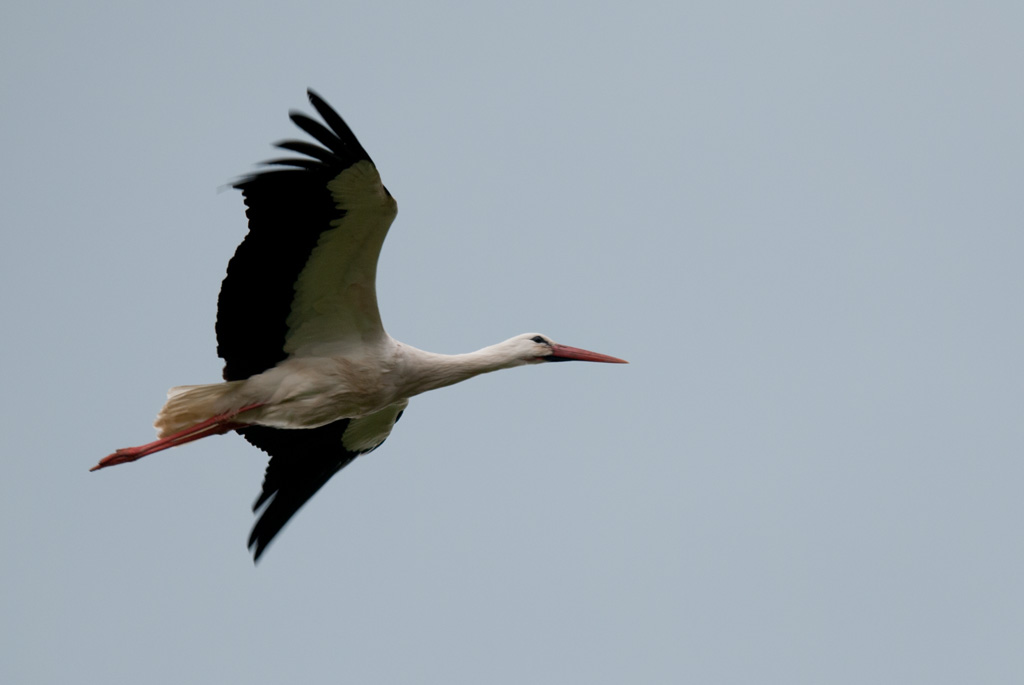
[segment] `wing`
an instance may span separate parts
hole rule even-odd
[[[249,426],[238,430],[248,441],[271,456],[266,472],[262,492],[253,506],[254,513],[263,510],[252,530],[248,545],[254,554],[254,561],[258,561],[268,545],[301,507],[334,475],[360,455],[378,448],[389,435],[408,403],[404,400],[369,416],[358,419],[345,419],[314,429],[282,429],[260,426]]]
[[[372,161],[341,117],[311,90],[308,98],[328,126],[294,111],[291,120],[320,143],[285,141],[276,146],[307,157],[272,160],[266,164],[287,167],[262,169],[234,185],[243,192],[250,230],[231,260],[219,296],[217,322],[218,355],[225,360],[224,379],[237,381],[267,370],[290,355],[312,353],[319,344],[345,345],[372,342],[384,334],[377,305],[375,287],[376,267],[382,243],[397,212],[397,204],[383,185]]]

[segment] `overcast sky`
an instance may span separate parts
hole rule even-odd
[[[1009,2],[642,2],[595,10],[595,3],[128,3],[6,3],[0,11],[0,223],[0,304],[4,313],[0,504],[0,682],[25,684],[118,683],[693,683],[710,684],[1019,683],[1024,679],[1024,420],[1024,124],[1024,4]],[[435,352],[464,352],[528,331],[630,360],[630,366],[567,364],[508,370],[414,399],[386,446],[348,467],[302,510],[255,568],[245,545],[266,461],[237,435],[216,437],[96,474],[86,470],[112,449],[147,442],[167,387],[220,380],[214,333],[216,295],[228,260],[246,230],[241,196],[225,185],[273,154],[270,143],[298,135],[286,113],[306,109],[306,87],[317,89],[350,123],[401,206],[381,257],[379,293],[385,325],[395,338]]]

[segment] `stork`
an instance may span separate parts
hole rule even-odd
[[[173,387],[155,422],[157,441],[118,450],[99,461],[92,471],[136,460],[153,453],[206,437],[234,431],[270,456],[261,493],[252,507],[258,517],[247,543],[256,561],[296,512],[339,470],[384,443],[413,396],[500,369],[556,361],[627,363],[621,359],[556,343],[545,335],[526,333],[474,352],[452,355],[430,353],[392,339],[382,327],[375,290],[376,267],[383,241],[397,213],[397,203],[380,179],[376,166],[341,117],[311,89],[308,98],[327,126],[300,112],[290,112],[291,120],[321,145],[290,139],[275,146],[304,156],[270,160],[264,168],[233,184],[244,195],[249,231],[231,259],[219,295],[216,328],[219,356],[224,360],[223,383]]]

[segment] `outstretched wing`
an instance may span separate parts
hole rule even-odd
[[[224,379],[241,380],[264,371],[291,355],[313,354],[320,344],[340,346],[370,343],[384,335],[377,304],[375,286],[376,268],[381,246],[397,211],[397,204],[381,182],[377,168],[341,117],[310,89],[309,100],[328,126],[298,112],[291,112],[291,120],[321,144],[286,140],[276,146],[306,156],[268,161],[279,168],[262,169],[234,185],[244,193],[250,231],[231,260],[220,293],[216,328],[219,356],[225,360]]]
[[[262,426],[249,426],[238,430],[248,441],[271,456],[266,472],[262,492],[252,507],[255,513],[263,510],[252,530],[248,545],[254,554],[254,560],[258,561],[265,549],[290,519],[330,478],[360,455],[376,449],[389,435],[408,403],[404,400],[371,415],[357,419],[345,419],[314,429],[280,429]]]

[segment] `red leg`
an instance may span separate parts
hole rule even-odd
[[[100,462],[89,470],[94,471],[110,466],[134,461],[150,454],[206,437],[226,433],[248,424],[230,421],[236,416],[246,411],[263,406],[261,402],[217,415],[166,437],[140,446],[119,449],[99,461]]]

